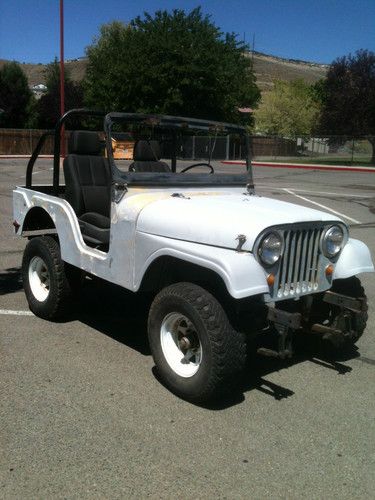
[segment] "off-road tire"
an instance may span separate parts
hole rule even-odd
[[[158,375],[162,383],[174,393],[187,400],[197,403],[202,403],[217,397],[225,390],[237,383],[246,360],[246,348],[243,334],[233,329],[222,307],[213,295],[199,286],[189,283],[181,282],[167,287],[156,296],[150,308],[148,323],[148,333],[151,350]],[[202,359],[198,370],[193,376],[186,378],[179,375],[171,368],[164,355],[161,343],[161,326],[164,318],[175,311],[187,317],[195,327],[202,349]]]
[[[55,239],[49,236],[44,236],[31,239],[27,245],[24,252],[22,266],[22,274],[24,289],[30,310],[36,315],[44,319],[52,320],[61,318],[66,313],[67,309],[72,302],[72,299],[80,286],[81,280],[81,275],[80,270],[63,262],[61,258],[59,244]],[[49,289],[48,296],[43,300],[38,300],[32,290],[29,279],[29,268],[33,258],[36,257],[42,259],[49,274]]]
[[[333,284],[332,291],[338,293],[351,297],[355,298],[359,298],[363,299],[364,306],[364,310],[360,314],[356,315],[355,322],[355,336],[346,344],[355,344],[359,340],[363,333],[366,328],[368,317],[368,304],[367,297],[359,279],[356,276],[345,279],[339,279],[334,281]]]

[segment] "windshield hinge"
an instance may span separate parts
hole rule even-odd
[[[247,192],[243,194],[250,195],[255,195],[255,189],[253,184],[248,183],[246,186],[246,188]]]
[[[113,198],[116,203],[119,203],[127,191],[127,184],[125,183],[115,182],[113,185]]]
[[[186,196],[182,193],[176,192],[177,193],[173,193],[172,192],[171,197],[174,197],[186,199],[190,199],[191,198]]]

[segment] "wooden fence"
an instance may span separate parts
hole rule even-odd
[[[0,155],[30,155],[35,148],[39,139],[46,130],[9,129],[0,129]],[[47,138],[46,142],[40,154],[53,154],[53,145],[54,141],[52,136]]]
[[[0,155],[31,155],[39,139],[46,130],[12,129],[0,129]],[[297,144],[296,140],[287,139],[276,137],[267,137],[253,136],[252,140],[254,156],[292,156],[296,154],[297,150]],[[53,154],[53,145],[54,141],[53,136],[47,138],[46,142],[40,154],[50,155]],[[233,148],[229,148],[231,158],[233,155]],[[236,157],[238,154],[238,149],[234,148],[236,152]],[[66,139],[69,135],[69,132],[66,132]],[[226,138],[222,138],[224,142]]]

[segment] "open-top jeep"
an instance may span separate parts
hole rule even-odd
[[[14,189],[14,224],[17,234],[29,239],[24,253],[22,271],[25,291],[31,311],[42,318],[51,319],[61,316],[82,282],[82,275],[94,275],[138,293],[151,291],[153,298],[148,320],[148,333],[151,350],[161,381],[175,393],[192,401],[201,402],[216,395],[242,371],[246,356],[246,336],[262,333],[262,337],[275,338],[275,343],[259,345],[258,353],[279,358],[292,356],[293,336],[315,332],[337,346],[356,342],[365,329],[367,317],[367,300],[357,274],[374,270],[369,250],[362,242],[349,238],[347,225],[331,214],[255,195],[250,158],[250,140],[244,127],[189,118],[122,113],[103,113],[84,110],[66,112],[55,128],[53,184],[32,185],[33,166],[48,135],[42,137],[28,164],[25,186]],[[64,184],[60,182],[60,140],[62,127],[68,118],[80,116],[88,122],[94,116],[104,118],[104,135],[85,130],[70,131],[68,154],[63,163]],[[243,174],[217,163],[215,173],[212,158],[217,138],[232,135],[246,162]],[[206,160],[190,164],[180,160],[184,135],[192,144],[200,142],[204,134],[208,135]],[[134,142],[133,161],[114,160],[112,136],[126,132]],[[190,158],[202,158],[202,154],[191,153]]]

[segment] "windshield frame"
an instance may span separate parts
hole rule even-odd
[[[165,115],[134,113],[110,112],[104,117],[104,128],[106,139],[107,156],[111,167],[114,182],[124,183],[128,186],[201,186],[220,186],[247,187],[248,191],[254,191],[253,175],[251,161],[251,151],[249,135],[245,127],[236,124],[184,117]],[[239,174],[221,174],[190,173],[186,175],[176,175],[176,151],[174,150],[171,161],[172,172],[168,173],[134,172],[127,172],[119,169],[114,158],[111,139],[113,125],[120,122],[125,123],[135,123],[147,126],[156,126],[171,131],[171,135],[179,130],[197,130],[201,131],[234,133],[244,137],[246,167],[246,171],[243,175]]]

